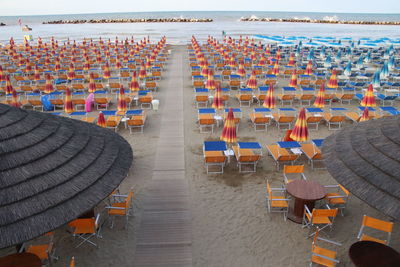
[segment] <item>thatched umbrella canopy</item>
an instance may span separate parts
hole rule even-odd
[[[330,136],[324,141],[322,149],[326,166],[331,175],[340,183],[356,196],[368,204],[396,220],[400,220],[400,116],[392,116],[376,120],[372,120],[353,125],[345,128]]]
[[[132,163],[133,158],[131,146],[120,136],[109,130],[88,123],[44,113],[29,111],[0,104],[0,248],[11,246],[34,238],[59,227],[76,218],[94,207],[117,187],[126,176]]]

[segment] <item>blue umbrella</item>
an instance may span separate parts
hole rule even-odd
[[[331,64],[332,62],[331,56],[328,55],[326,58],[325,62],[324,63],[324,67],[329,68],[333,65]]]
[[[307,57],[308,62],[310,60],[314,60],[315,56],[314,55],[314,49],[312,48],[309,52],[308,56]]]
[[[372,81],[372,84],[374,88],[376,87],[380,87],[381,82],[380,77],[380,70],[378,70],[374,73]]]
[[[296,57],[299,57],[301,53],[301,47],[299,42],[299,46],[298,44],[295,54]]]
[[[389,70],[391,70],[395,68],[395,57],[392,55],[389,59],[388,64]]]
[[[371,60],[371,51],[369,50],[365,58],[364,57],[364,61],[365,63],[369,63]]]
[[[389,75],[389,70],[388,63],[389,62],[385,61],[383,66],[381,70],[380,76],[381,80],[383,78],[387,78]]]
[[[323,58],[325,58],[326,54],[326,48],[324,47],[321,48],[320,56]]]
[[[339,61],[341,60],[342,54],[340,53],[342,53],[340,49],[336,55],[336,60]]]
[[[344,75],[348,77],[351,75],[351,71],[352,63],[353,62],[349,61],[346,66],[344,71]]]
[[[349,47],[347,47],[346,50],[346,56],[351,56],[353,53],[351,48]]]
[[[363,60],[364,62],[364,57],[361,55],[358,60],[356,64],[357,68],[361,69],[362,67],[363,69],[363,63],[364,65]]]

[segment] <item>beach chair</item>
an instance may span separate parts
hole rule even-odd
[[[316,162],[323,164],[323,158],[320,149],[313,144],[307,143],[303,143],[305,144],[301,144],[301,149],[306,156],[308,160],[308,162],[311,166],[312,169],[325,169],[325,167],[315,168],[315,163],[318,163]]]
[[[209,99],[208,92],[209,94],[209,90],[204,88],[195,88],[195,98],[196,108],[203,108],[208,106]]]
[[[296,98],[299,100],[300,104],[300,105],[305,106],[311,106],[313,101],[315,97],[314,91],[315,93],[315,89],[308,87],[303,87],[301,93],[297,94]]]
[[[328,185],[324,186],[325,188],[328,192],[325,197],[326,204],[327,204],[332,208],[338,208],[340,211],[342,216],[344,216],[344,210],[346,207],[350,192],[340,184],[336,184],[338,185]]]
[[[240,142],[239,141],[238,146],[232,146],[239,170],[239,173],[246,172],[256,172],[256,166],[262,155],[261,150],[261,146],[259,143],[255,142]],[[253,167],[249,170],[243,170],[243,166],[247,165],[251,167]]]
[[[67,225],[72,228],[73,228],[73,230],[72,234],[75,238],[77,237],[82,240],[76,247],[76,248],[80,246],[85,243],[88,243],[94,246],[98,247],[98,245],[94,242],[89,239],[94,238],[92,237],[102,238],[100,233],[101,229],[100,222],[100,214],[97,214],[95,218],[81,218],[74,220]]]
[[[203,81],[200,81],[197,80],[193,81],[193,87],[196,88],[204,88],[205,86]]]
[[[76,111],[77,110],[85,110],[86,101],[82,92],[73,92],[72,95],[72,103],[74,106]]]
[[[282,148],[281,148],[277,145],[267,145],[267,150],[274,160],[277,167],[277,170],[279,170],[280,166],[280,164],[286,163],[290,163],[292,165],[298,159],[300,155],[296,154],[290,154],[286,149]]]
[[[311,259],[310,266],[313,266],[313,263],[320,265],[318,266],[333,267],[340,262],[337,258],[337,252],[329,249],[323,248],[317,245],[317,241],[323,241],[330,244],[337,246],[341,246],[343,244],[336,242],[323,238],[319,237],[320,228],[319,230],[318,226],[315,234],[313,238],[311,250],[312,254],[311,255]]]
[[[279,112],[272,115],[277,125],[278,129],[279,130],[284,129],[289,129],[293,128],[291,126],[292,124],[295,120],[295,115],[293,114],[281,114],[280,112],[283,111],[293,112],[296,110],[292,108],[279,108]]]
[[[75,92],[85,92],[86,89],[83,83],[74,83],[70,86],[72,86],[72,91]]]
[[[125,229],[127,228],[129,217],[133,215],[133,206],[132,204],[134,195],[133,188],[131,188],[128,194],[124,195],[118,194],[112,194],[111,198],[114,199],[113,203],[109,206],[106,207],[108,214],[111,218],[111,223],[110,228],[113,228],[114,224],[115,217],[118,216],[125,217],[126,220],[125,225]]]
[[[152,94],[148,93],[141,95],[143,94],[139,93],[138,102],[140,104],[140,108],[143,109],[151,109],[152,105],[152,101],[153,99]]]
[[[108,86],[109,89],[111,93],[113,93],[117,94],[119,91],[121,87],[121,83],[117,82],[110,82]]]
[[[327,209],[318,209],[314,208],[311,212],[306,204],[304,208],[304,213],[302,223],[302,227],[305,228],[309,228],[309,232],[308,237],[310,237],[316,233],[311,233],[312,231],[312,227],[314,226],[318,226],[320,230],[322,230],[328,227],[332,230],[333,223],[338,211],[338,208],[332,209],[327,205]]]
[[[336,93],[335,96],[338,100],[340,103],[341,104],[351,104],[351,102],[354,98],[355,94],[353,93]]]
[[[26,96],[26,100],[22,101],[23,106],[31,106],[33,110],[37,110],[43,111],[44,109],[43,104],[40,98],[40,93],[28,93]]]
[[[129,119],[127,121],[127,125],[130,131],[130,135],[131,134],[133,133],[133,129],[139,128],[140,132],[143,133],[144,131],[144,127],[146,120],[146,116],[144,115],[134,115]]]
[[[271,123],[271,121],[273,117],[271,114],[267,114],[272,110],[265,108],[255,108],[253,112],[251,113],[250,114],[250,119],[253,125],[254,130],[257,131],[267,131],[268,127]]]
[[[26,248],[26,252],[34,254],[44,263],[48,262],[51,267],[53,260],[58,260],[58,257],[55,256],[55,252],[56,250],[54,247],[54,232],[49,232],[40,237],[39,240],[40,238],[40,243],[38,244],[34,244],[30,245]],[[25,243],[21,248],[21,250],[25,250]]]
[[[283,172],[284,179],[284,183],[287,184],[293,181],[293,180],[304,179],[302,180],[307,180],[307,179],[304,173],[304,165],[284,165]]]
[[[239,94],[236,94],[236,97],[239,102],[239,106],[242,107],[250,107],[251,103],[252,103],[253,99],[252,89],[248,88],[241,88]]]
[[[229,86],[230,90],[239,90],[241,85],[241,84],[240,80],[233,80],[229,81]]]
[[[158,89],[157,85],[155,81],[146,81],[145,86],[145,88],[143,89],[150,91],[157,91]]]
[[[208,174],[223,174],[224,172],[224,167],[226,163],[227,159],[227,156],[223,152],[227,150],[226,143],[222,141],[205,141],[203,147],[203,151],[204,161],[206,168],[207,175]]]
[[[289,200],[291,200],[285,197],[286,189],[282,187],[280,188],[272,188],[268,180],[266,182],[266,192],[267,190],[266,199],[266,206],[268,210],[269,213],[274,212],[278,212],[283,213],[284,220],[286,221],[287,219],[287,215],[289,208]]]
[[[114,129],[115,132],[117,132],[119,125],[121,121],[121,117],[119,116],[108,116],[106,120],[106,127],[110,129]]]
[[[346,117],[342,115],[334,115],[329,113],[325,113],[324,112],[323,117],[327,125],[329,130],[337,130],[341,129],[343,123]]]
[[[370,241],[377,242],[382,244],[389,245],[391,236],[391,233],[393,229],[393,222],[389,222],[371,217],[364,215],[363,218],[361,227],[357,236],[357,238],[361,241]],[[376,238],[369,235],[366,235],[364,232],[366,228],[370,228],[383,232],[387,234],[386,240]]]
[[[382,106],[384,106],[388,104],[389,106],[393,106],[395,100],[397,99],[398,95],[389,95],[389,96],[382,94],[377,94],[376,97],[376,99],[380,101]]]
[[[109,106],[110,102],[111,104],[111,99],[109,97],[103,96],[102,97],[97,95],[95,95],[94,100],[94,102],[96,106],[97,110],[107,110]]]

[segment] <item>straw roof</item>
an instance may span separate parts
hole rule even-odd
[[[368,204],[396,220],[400,220],[400,116],[392,116],[376,120],[372,120],[364,122],[347,127],[328,137],[324,142],[322,149],[324,160],[328,170],[333,177],[353,194]]]
[[[11,246],[34,238],[63,225],[91,209],[112,192],[126,176],[132,163],[133,158],[131,146],[120,136],[109,130],[88,123],[49,114],[24,110],[0,104],[0,248]]]

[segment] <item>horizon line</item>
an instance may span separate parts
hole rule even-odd
[[[79,13],[64,13],[42,14],[28,14],[6,15],[0,15],[0,17],[15,17],[22,16],[20,17],[31,16],[44,16],[67,15],[82,15],[105,14],[113,14],[134,13],[165,13],[172,12],[170,13],[177,12],[275,12],[280,13],[278,12],[285,13],[321,13],[344,14],[368,14],[391,15],[400,15],[400,13],[396,13],[366,12],[339,12],[317,11],[292,11],[270,10],[241,10],[181,10],[177,11],[131,11],[123,12],[125,11],[107,12],[101,12]]]

